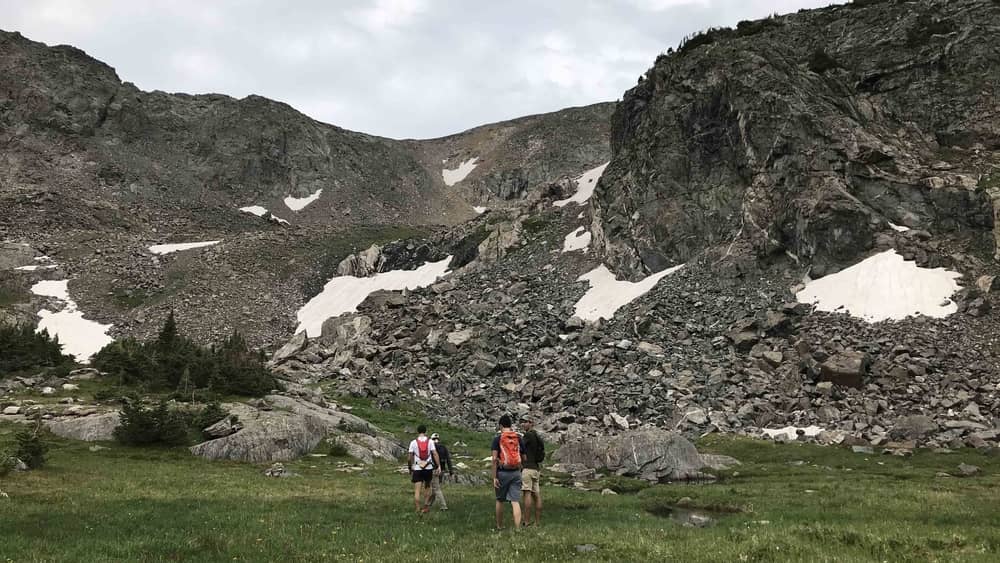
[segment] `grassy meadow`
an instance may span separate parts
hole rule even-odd
[[[109,443],[99,446],[50,438],[49,464],[41,470],[8,475],[0,484],[10,498],[0,498],[0,562],[51,561],[477,561],[1000,561],[1000,458],[973,452],[945,454],[922,452],[907,458],[853,454],[849,450],[794,444],[784,445],[713,435],[698,443],[701,450],[735,456],[744,463],[710,484],[653,486],[617,478],[588,483],[588,492],[546,481],[543,491],[545,510],[542,527],[492,532],[492,489],[453,485],[446,489],[450,511],[413,515],[411,485],[392,463],[350,472],[351,459],[312,456],[285,464],[297,477],[271,478],[261,475],[266,466],[208,461],[193,457],[184,449],[136,449]],[[449,444],[459,441],[469,445],[450,448],[474,471],[484,467],[490,436],[438,427]],[[355,411],[400,435],[418,419],[400,412],[381,413],[359,404]],[[688,509],[707,509],[713,520],[707,527],[686,527],[670,517],[679,501]],[[981,467],[982,475],[963,479],[937,475],[954,471],[962,461]],[[0,424],[0,448],[10,444],[17,426]],[[606,486],[621,492],[615,496],[599,494]]]

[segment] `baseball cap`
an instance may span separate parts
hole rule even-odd
[[[429,437],[433,440],[437,440],[441,438],[440,437],[438,433],[434,433]]]

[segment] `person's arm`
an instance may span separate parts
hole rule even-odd
[[[442,471],[440,457],[436,450],[432,450],[432,454],[434,461],[435,467],[434,471],[439,475]]]
[[[500,484],[498,478],[498,451],[494,449],[492,452],[492,471],[494,488],[499,488]]]
[[[412,476],[413,468],[414,455],[412,451],[409,451],[407,457],[407,467],[408,471]]]
[[[536,433],[536,438],[538,446],[537,447],[537,462],[540,464],[545,458],[545,447],[543,439],[538,435]]]

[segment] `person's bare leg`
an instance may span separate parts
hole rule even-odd
[[[512,501],[511,504],[513,510],[514,528],[518,530],[521,526],[521,509],[520,502]]]
[[[527,526],[531,525],[532,515],[533,497],[533,493],[529,491],[523,491],[522,495],[524,499],[524,525]]]
[[[424,507],[427,507],[429,510],[430,503],[432,502],[431,497],[432,499],[432,490],[429,484],[425,483],[424,490]]]
[[[433,477],[431,484],[431,491],[432,493],[427,503],[428,508],[433,505],[436,499],[437,483],[437,477]]]
[[[495,506],[495,515],[496,529],[503,529],[503,519],[504,503],[500,501],[496,501]]]
[[[535,512],[534,519],[534,525],[539,526],[542,512],[542,501],[541,497],[540,492],[533,493],[534,501],[534,508]]]
[[[418,513],[421,508],[420,504],[421,496],[421,491],[422,483],[418,482],[414,484],[414,497],[415,509]]]

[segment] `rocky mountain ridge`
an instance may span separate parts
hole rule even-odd
[[[617,107],[612,128],[613,159],[598,188],[593,225],[595,238],[610,262],[633,273],[656,271],[668,264],[687,261],[706,250],[747,243],[761,259],[787,253],[822,272],[848,264],[873,247],[877,233],[890,224],[966,236],[984,252],[995,247],[993,230],[1000,170],[1000,129],[998,125],[1000,54],[994,40],[1000,23],[1000,5],[989,0],[898,2],[887,0],[809,10],[696,35],[674,53],[661,56]]]

